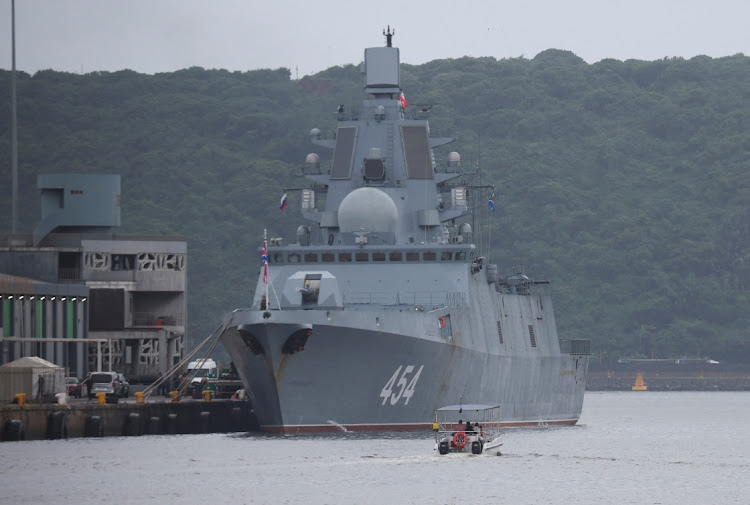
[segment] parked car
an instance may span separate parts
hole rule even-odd
[[[122,396],[122,392],[123,386],[119,379],[119,374],[116,372],[93,372],[90,376],[90,384],[88,396],[90,400],[98,393],[104,393],[108,396],[114,397],[118,397]]]
[[[129,397],[129,387],[130,385],[128,381],[123,374],[119,373],[121,374],[117,374],[121,389],[120,390],[120,396],[125,398]]]
[[[82,385],[80,381],[79,381],[77,377],[66,377],[67,392],[70,397],[81,398],[82,394]]]

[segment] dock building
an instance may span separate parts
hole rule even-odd
[[[136,381],[153,379],[183,358],[187,319],[187,245],[183,237],[116,234],[116,230],[120,225],[120,175],[38,175],[37,186],[41,193],[41,219],[32,232],[0,235],[0,366],[24,356],[37,356],[68,369],[68,374],[82,378],[95,369],[117,371]]]

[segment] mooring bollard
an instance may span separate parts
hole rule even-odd
[[[144,403],[144,393],[142,392],[135,392],[134,394],[136,398],[136,402],[139,403]]]
[[[202,394],[204,398],[205,401],[211,401],[211,391],[205,390],[207,391],[203,391]]]
[[[106,393],[96,393],[95,395],[97,399],[98,404],[105,404],[106,402]]]
[[[15,394],[14,399],[15,397],[16,402],[19,406],[25,404],[26,402],[26,394],[24,393],[18,393],[20,394]]]
[[[172,391],[170,392],[169,393],[169,397],[170,396],[172,400],[171,399],[172,402],[176,403],[180,401],[180,395],[179,391]]]

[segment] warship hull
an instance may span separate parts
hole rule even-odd
[[[431,314],[420,317],[411,311],[356,311],[349,313],[338,311],[274,311],[265,319],[263,310],[236,310],[227,321],[221,338],[245,384],[261,429],[288,433],[334,431],[388,431],[422,429],[430,426],[435,409],[443,405],[484,401],[502,405],[502,424],[508,426],[550,424],[573,425],[581,414],[589,356],[584,354],[573,354],[541,351],[541,334],[536,348],[525,350],[526,335],[514,338],[508,330],[503,346],[488,350],[486,335],[473,335],[453,326],[452,339],[440,336],[438,318]],[[286,340],[301,331],[309,333],[303,349],[290,354],[282,351]],[[514,299],[528,307],[529,297],[498,294],[508,301]],[[462,318],[461,311],[452,311],[454,325]],[[247,335],[253,335],[255,345],[248,345]],[[465,319],[471,319],[471,311],[465,309]],[[425,326],[434,326],[435,332],[426,331]],[[497,321],[493,317],[490,326],[495,327]],[[507,351],[514,344],[519,350]],[[412,327],[409,332],[398,329]],[[490,341],[498,341],[496,333]]]

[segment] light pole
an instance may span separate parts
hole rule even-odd
[[[12,173],[12,208],[10,244],[12,247],[13,236],[16,232],[18,213],[18,164],[17,141],[17,115],[16,92],[16,69],[15,46],[15,0],[11,0],[11,4],[12,14],[11,18],[12,30],[12,60],[11,83],[11,131]]]

